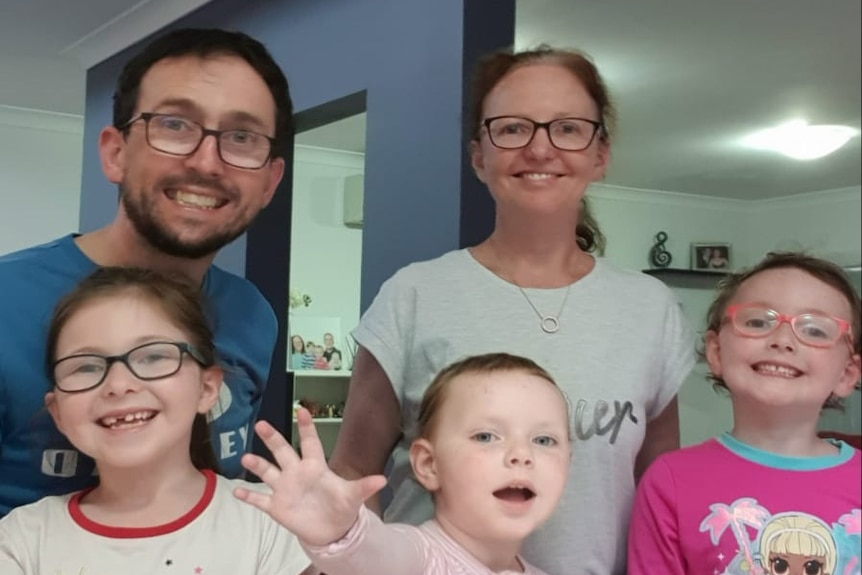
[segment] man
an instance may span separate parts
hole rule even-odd
[[[0,258],[0,517],[12,508],[49,495],[82,488],[95,482],[93,462],[70,446],[52,424],[42,404],[51,384],[45,364],[47,325],[57,300],[98,266],[135,266],[185,274],[200,285],[211,309],[220,362],[225,368],[225,382],[219,404],[212,414],[212,440],[223,474],[237,477],[242,471],[239,460],[251,442],[250,425],[257,417],[277,335],[277,321],[270,305],[251,283],[211,265],[218,250],[243,233],[259,212],[269,203],[284,173],[283,149],[292,131],[292,106],[286,78],[262,44],[239,32],[188,29],[174,31],[155,40],[123,68],[114,96],[113,125],[102,130],[99,141],[102,168],[108,180],[119,185],[120,200],[115,220],[104,228],[82,235],[71,235]]]
[[[340,364],[341,356],[341,352],[335,346],[334,337],[332,333],[326,332],[323,337],[324,345],[324,351],[323,355],[327,362],[332,362],[333,356],[337,356],[337,359]]]

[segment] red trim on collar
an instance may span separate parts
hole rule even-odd
[[[217,475],[212,471],[207,469],[201,471],[206,479],[205,489],[199,501],[186,513],[173,521],[160,525],[148,527],[117,527],[98,523],[86,517],[81,510],[80,503],[83,497],[93,489],[84,490],[74,494],[70,499],[68,505],[69,512],[74,522],[86,531],[105,537],[119,539],[148,538],[168,534],[182,529],[202,514],[213,500],[217,482]]]

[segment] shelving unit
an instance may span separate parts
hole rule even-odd
[[[351,372],[344,370],[289,370],[288,375],[293,377],[293,395],[291,405],[300,400],[306,400],[315,402],[321,405],[343,406],[346,399]],[[341,417],[324,417],[314,417],[314,422],[324,448],[327,458],[331,455],[342,421]],[[299,446],[298,428],[294,417],[293,421],[291,439],[295,449]]]
[[[670,285],[679,287],[700,288],[713,289],[720,280],[729,274],[724,271],[696,270],[680,268],[653,268],[641,270],[646,274],[650,275],[659,279]]]

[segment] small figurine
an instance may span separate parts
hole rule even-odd
[[[651,248],[649,254],[650,263],[653,267],[660,268],[664,268],[669,266],[672,260],[672,255],[664,248],[664,244],[668,241],[668,234],[663,231],[659,231],[654,238],[655,242]]]

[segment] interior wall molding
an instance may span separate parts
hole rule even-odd
[[[750,203],[749,201],[732,198],[719,198],[719,197],[685,193],[599,184],[594,184],[589,187],[588,196],[600,197],[604,200],[618,201],[636,204],[661,205],[680,207],[696,207],[702,209],[715,209],[720,210],[747,209]]]
[[[296,144],[294,161],[338,167],[363,169],[365,165],[365,155],[357,152],[337,150]]]
[[[762,211],[787,208],[813,207],[831,203],[859,202],[862,197],[862,186],[853,186],[842,188],[816,191],[777,198],[747,200],[732,198],[722,198],[693,194],[598,184],[593,184],[587,193],[603,199],[653,205],[666,205],[721,209],[740,209]]]
[[[862,186],[852,186],[843,188],[817,191],[785,197],[756,200],[750,201],[757,210],[764,210],[789,208],[821,207],[825,204],[853,202],[859,202],[862,197]]]
[[[107,59],[156,31],[208,3],[211,0],[143,0],[61,50],[59,55],[72,57],[87,69]]]
[[[67,114],[50,111],[19,107],[0,104],[0,126],[6,126],[78,134],[84,134],[84,117],[80,115]]]

